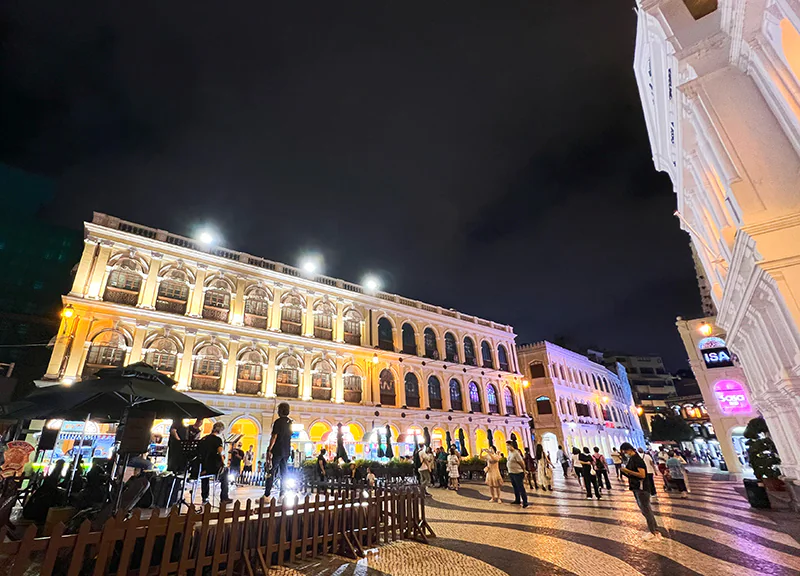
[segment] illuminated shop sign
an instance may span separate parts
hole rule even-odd
[[[713,368],[730,367],[734,366],[731,354],[725,346],[720,348],[706,349],[701,351],[706,368],[710,369]]]
[[[717,382],[714,386],[714,393],[721,410],[726,415],[750,413],[751,409],[744,387],[741,383],[733,380],[724,380]]]

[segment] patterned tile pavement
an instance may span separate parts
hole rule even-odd
[[[663,541],[642,541],[646,525],[630,493],[612,480],[612,490],[603,492],[603,500],[587,500],[573,477],[566,482],[557,471],[554,492],[529,491],[530,507],[524,510],[510,504],[514,494],[508,484],[503,490],[504,504],[490,503],[488,490],[480,483],[465,483],[459,493],[434,488],[427,509],[428,521],[439,536],[426,545],[414,542],[400,542],[371,551],[365,559],[349,566],[342,562],[340,572],[308,571],[308,566],[299,573],[374,574],[373,570],[394,576],[448,575],[481,576],[542,574],[600,576],[613,575],[680,576],[698,574],[717,576],[800,575],[800,542],[782,532],[769,511],[754,511],[740,492],[741,482],[713,478],[707,474],[693,474],[690,483],[692,494],[685,500],[660,492],[654,509]],[[298,574],[284,570],[281,574]]]

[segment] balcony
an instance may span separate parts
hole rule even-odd
[[[276,396],[284,398],[295,398],[295,399],[299,397],[299,386],[295,384],[278,383],[276,386]]]
[[[323,387],[312,387],[312,399],[315,400],[330,401],[332,396],[331,395],[331,388]]]
[[[347,403],[355,403],[360,404],[362,400],[362,392],[355,390],[344,390],[344,401]]]
[[[207,306],[203,306],[202,317],[206,319],[223,322],[227,322],[228,320],[229,310],[224,308],[219,308],[205,305]]]
[[[267,329],[267,318],[263,316],[259,316],[250,314],[244,314],[244,326],[251,327],[259,329]]]
[[[129,290],[108,286],[105,291],[103,297],[103,301],[132,306],[137,306],[139,295],[138,291]]]
[[[382,406],[396,406],[396,399],[394,394],[390,394],[380,393],[380,402]]]
[[[440,398],[430,398],[429,401],[431,410],[432,409],[441,410],[443,406],[442,399]]]
[[[419,408],[420,406],[420,397],[418,396],[407,396],[406,399],[406,405],[410,408]]]
[[[281,323],[281,332],[288,334],[301,335],[302,331],[302,327],[301,324],[293,322],[282,320]]]
[[[250,380],[238,379],[237,381],[236,392],[239,394],[256,395],[260,394],[261,388],[261,380]]]
[[[219,392],[220,388],[221,380],[220,376],[193,374],[191,381],[191,390],[210,392]]]
[[[156,301],[155,309],[159,311],[176,314],[185,315],[187,307],[187,302],[183,300],[172,299],[159,296]]]
[[[457,400],[451,399],[451,408],[455,411],[463,411],[463,403],[461,400]]]
[[[344,336],[344,340],[346,344],[354,345],[359,346],[361,345],[361,335],[357,333],[349,333],[345,332]]]
[[[314,326],[314,337],[318,339],[332,340],[332,329],[328,328]]]

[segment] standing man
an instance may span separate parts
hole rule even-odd
[[[447,468],[447,453],[444,448],[440,446],[437,450],[436,463],[437,474],[439,479],[439,487],[444,489],[448,488],[449,482]]]
[[[326,467],[326,456],[327,450],[324,448],[322,448],[318,456],[317,461],[317,472],[318,482],[322,483],[326,482],[327,478]]]
[[[622,480],[621,472],[622,462],[622,454],[618,451],[616,447],[613,447],[611,455],[612,461],[615,469],[617,480]]]
[[[643,481],[647,476],[647,472],[645,463],[630,443],[625,442],[620,447],[621,451],[629,457],[628,462],[621,471],[629,479],[629,488],[632,492],[639,508],[646,520],[649,533],[644,536],[642,540],[649,541],[655,539],[660,540],[663,538],[658,531],[657,523],[651,508],[650,501],[650,492],[643,485]]]
[[[242,449],[242,443],[238,442],[235,446],[232,447],[229,456],[229,466],[230,472],[234,477],[234,483],[238,483],[241,472],[243,457],[244,459],[244,453]]]
[[[594,453],[593,457],[597,476],[598,485],[602,487],[603,479],[605,480],[605,486],[607,490],[611,490],[607,467],[607,463],[604,455],[600,451],[600,447],[594,447]]]
[[[253,446],[250,445],[247,452],[244,454],[243,463],[243,472],[247,475],[248,479],[247,481],[249,482],[252,475],[253,469],[254,458],[255,458]]]
[[[518,450],[513,442],[510,440],[506,442],[508,451],[507,466],[509,475],[515,494],[515,499],[514,504],[521,504],[522,508],[528,508],[528,500],[524,485],[525,465],[525,460],[522,453]]]
[[[557,462],[561,465],[565,481],[567,478],[568,471],[570,464],[570,459],[569,457],[560,444],[558,447],[556,458]]]
[[[287,470],[287,462],[291,452],[291,429],[292,421],[289,417],[290,407],[288,403],[282,402],[277,406],[278,417],[273,424],[272,432],[267,453],[268,457],[266,468],[269,472],[265,484],[265,497],[269,499],[275,479],[279,473],[281,478],[280,491],[280,497],[284,492]]]
[[[207,475],[212,474],[216,475],[220,483],[220,507],[231,501],[228,494],[228,472],[224,462],[224,445],[221,434],[225,427],[224,423],[216,422],[213,426],[211,433],[201,439],[198,446],[198,453],[201,459],[202,469],[201,492],[203,503],[208,503],[210,491],[210,484]]]

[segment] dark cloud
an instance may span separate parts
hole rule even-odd
[[[417,3],[384,2],[295,4],[282,2],[229,6],[214,2],[139,3],[113,7],[103,2],[64,3],[12,1],[3,6],[3,54],[0,63],[0,151],[3,160],[57,178],[59,194],[47,213],[55,220],[77,223],[97,210],[186,234],[199,222],[214,221],[231,247],[291,263],[302,249],[322,249],[330,274],[357,280],[367,270],[383,270],[391,291],[513,324],[524,342],[563,334],[577,343],[664,354],[673,366],[684,362],[673,316],[697,314],[698,300],[686,238],[671,215],[675,202],[668,179],[654,172],[632,71],[635,19],[631,2],[451,2]]]

